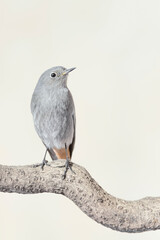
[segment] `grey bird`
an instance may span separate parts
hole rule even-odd
[[[47,164],[46,158],[47,150],[53,160],[60,159],[66,159],[65,170],[63,176],[65,179],[68,168],[72,170],[70,160],[72,156],[73,151],[75,142],[75,125],[76,123],[75,108],[72,96],[67,86],[67,82],[68,74],[76,68],[67,69],[61,66],[57,66],[51,68],[47,70],[41,75],[33,93],[31,101],[31,110],[33,117],[34,125],[37,133],[46,147],[46,150],[43,161],[41,165],[43,170],[44,165]]]

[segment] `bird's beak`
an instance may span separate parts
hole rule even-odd
[[[62,76],[67,75],[67,74],[77,68],[75,68],[74,66],[74,68],[66,69],[62,74]]]

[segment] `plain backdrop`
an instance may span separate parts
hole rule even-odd
[[[75,102],[77,117],[77,137],[73,161],[85,167],[101,186],[111,194],[117,197],[132,200],[140,199],[146,196],[160,196],[160,166],[160,0],[78,0],[52,0],[0,0],[0,163],[8,165],[23,165],[41,162],[45,149],[34,129],[30,108],[30,100],[37,81],[43,71],[53,66],[78,67],[69,77],[68,84]],[[141,240],[160,239],[160,231],[131,234],[117,232],[98,224],[81,212],[73,202],[61,195],[51,194],[23,195],[0,193],[0,239],[4,240],[61,239],[61,240],[88,239]]]

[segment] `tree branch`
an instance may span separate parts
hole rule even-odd
[[[62,176],[64,169],[65,160],[58,160],[51,163],[51,166],[45,166],[44,171],[39,167],[34,167],[34,165],[28,166],[6,166],[0,165],[0,191],[2,192],[28,194],[32,194],[45,192],[61,194],[67,197],[71,200],[85,213],[92,219],[101,224],[112,229],[124,232],[141,232],[151,230],[155,230],[160,228],[160,198],[147,197],[136,201],[126,201],[112,196],[103,190],[84,168],[74,163],[72,167],[76,175],[69,170],[68,170],[66,179],[62,181]]]

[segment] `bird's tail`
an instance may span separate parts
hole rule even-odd
[[[48,149],[48,151],[50,155],[50,156],[52,159],[53,160],[57,160],[58,159],[54,151],[52,150],[54,149]]]

